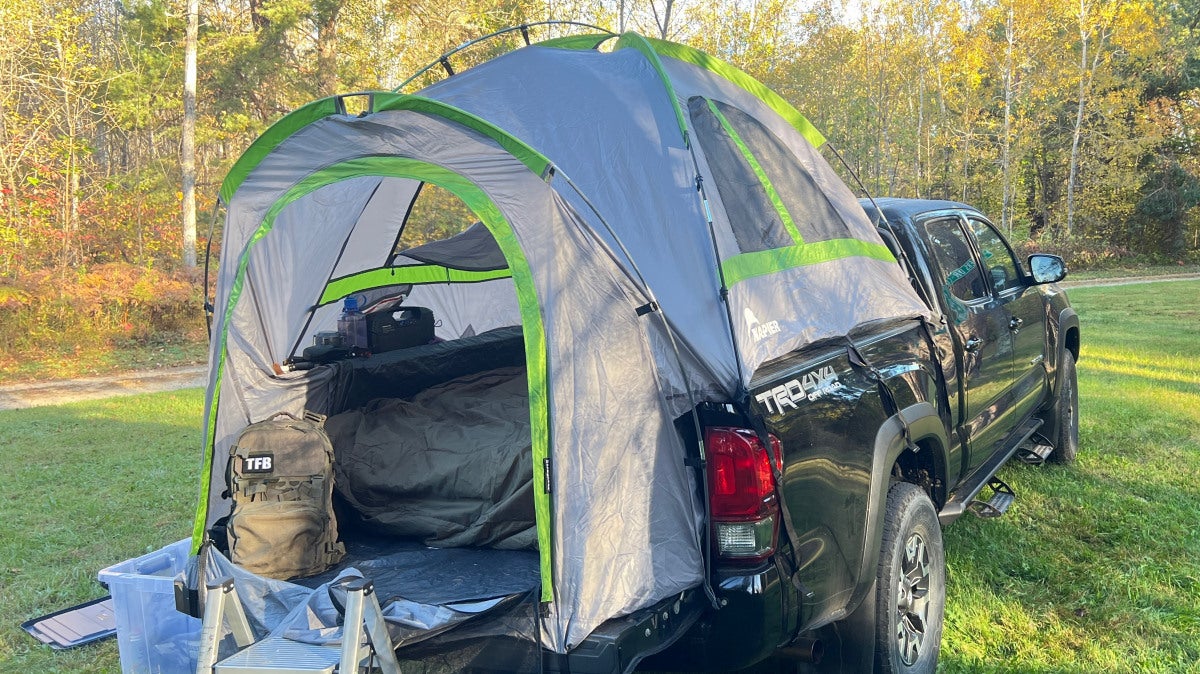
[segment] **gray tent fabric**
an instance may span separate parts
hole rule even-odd
[[[371,576],[372,568],[344,567],[320,584],[306,585],[270,579],[248,573],[210,546],[203,550],[203,565],[193,563],[189,571],[194,574],[203,566],[203,582],[209,584],[229,578],[234,580],[242,606],[252,631],[258,640],[275,634],[296,642],[326,646],[339,646],[342,640],[346,582]],[[413,574],[402,573],[375,585],[385,623],[394,644],[399,647],[430,638],[457,625],[518,604],[530,591],[535,574],[528,573],[504,579],[507,584],[493,585],[459,597],[422,591],[423,582]],[[426,571],[436,577],[470,568],[486,558],[474,553],[458,554],[448,551],[441,555],[421,555],[415,551],[400,551],[386,559],[390,569],[419,568],[431,558],[441,566]],[[506,636],[533,640],[532,629],[523,628],[520,621],[504,620],[501,624]],[[220,657],[227,657],[232,640],[222,640]],[[504,594],[487,594],[485,590],[502,590]],[[222,625],[223,634],[230,634],[228,626]]]
[[[530,479],[542,582],[542,644],[560,654],[579,644],[599,625],[704,582],[704,506],[675,421],[702,401],[736,404],[759,365],[866,322],[928,315],[852,194],[808,139],[750,79],[676,44],[630,38],[648,47],[600,51],[528,46],[459,73],[410,97],[380,93],[377,109],[351,117],[326,98],[276,126],[238,163],[223,189],[227,207],[206,412],[205,466],[195,539],[230,509],[223,491],[224,456],[243,427],[280,411],[342,413],[371,399],[355,388],[372,369],[385,382],[405,358],[380,353],[358,363],[342,362],[299,371],[287,366],[297,350],[337,324],[341,298],[359,292],[408,291],[405,304],[433,310],[437,343],[412,350],[447,375],[427,387],[488,369],[456,370],[448,364],[478,336],[503,328],[520,331],[522,363],[526,373],[530,441],[512,456]],[[445,240],[407,246],[403,233],[405,215],[427,182],[461,197],[482,224]],[[739,180],[748,189],[721,189],[719,177]],[[369,396],[394,399],[423,395],[420,390]],[[768,233],[746,246],[744,232]],[[435,412],[423,428],[442,423]]]
[[[643,55],[631,49],[606,54],[533,48],[518,50],[429,87],[421,94],[442,100],[492,121],[554,160],[557,168],[580,186],[610,226],[620,227],[619,235],[624,246],[645,256],[636,261],[667,317],[678,329],[678,337],[694,352],[712,380],[724,383],[736,381],[738,369],[724,325],[728,324],[717,293],[697,291],[720,287],[711,242],[706,231],[703,204],[697,199],[691,155],[684,142],[659,75]],[[579,215],[589,220],[595,235],[615,251],[619,244],[591,216],[590,209],[565,185],[557,189]],[[672,263],[666,266],[658,259],[669,240]],[[712,330],[695,330],[693,326],[711,326]],[[614,179],[614,168],[620,167],[620,179]],[[731,396],[736,388],[730,385],[724,392]],[[504,99],[504,106],[495,105],[496,98]]]
[[[454,269],[470,271],[485,271],[498,270],[507,268],[507,262],[493,236],[482,223],[477,222],[466,230],[450,238],[421,245],[403,251],[402,256],[422,262],[439,265]]]

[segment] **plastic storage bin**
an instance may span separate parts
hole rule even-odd
[[[191,539],[184,539],[151,553],[105,568],[98,573],[98,580],[108,586],[113,599],[122,674],[174,674],[184,672],[195,672],[202,621],[177,611],[175,607],[174,578],[184,571],[190,555]]]

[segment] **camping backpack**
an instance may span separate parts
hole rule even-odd
[[[323,427],[325,417],[306,412],[302,420],[282,412],[267,420],[252,424],[244,429],[231,451],[227,475],[233,504],[228,523],[230,560],[250,572],[276,579],[310,576],[320,573],[342,559],[346,550],[338,540],[336,519],[332,505],[333,477],[333,452],[331,443]]]

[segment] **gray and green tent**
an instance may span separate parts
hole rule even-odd
[[[414,95],[376,92],[362,114],[349,114],[341,97],[321,99],[281,119],[250,147],[225,179],[220,196],[227,208],[211,350],[202,492],[194,542],[231,507],[222,493],[228,451],[242,429],[279,411],[339,413],[349,404],[344,362],[300,371],[285,367],[319,333],[334,330],[345,296],[403,291],[406,304],[432,310],[442,356],[429,358],[427,370],[462,365],[446,348],[504,328],[519,331],[528,402],[527,465],[544,610],[543,642],[564,653],[603,622],[699,585],[704,578],[704,508],[675,422],[699,401],[738,402],[759,365],[819,340],[840,336],[862,322],[922,315],[926,311],[855,198],[817,151],[825,140],[797,110],[765,86],[717,58],[678,44],[627,34],[582,36],[534,44],[458,73]],[[406,238],[415,202],[432,187],[454,196],[470,224],[433,241]]]

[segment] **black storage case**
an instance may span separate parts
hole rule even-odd
[[[431,310],[423,307],[408,307],[393,305],[393,307],[372,311],[366,314],[369,350],[373,353],[378,353],[427,344],[434,340],[434,318]]]

